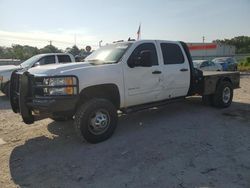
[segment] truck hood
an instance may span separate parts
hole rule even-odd
[[[29,69],[29,73],[34,74],[50,76],[62,74],[69,71],[80,68],[82,68],[86,67],[91,66],[91,64],[87,62],[79,62],[75,63],[71,63],[61,64],[57,64],[45,65],[36,67]]]
[[[12,72],[12,71],[20,69],[20,66],[11,65],[8,65],[4,66],[0,66],[0,74],[3,73],[8,72]]]

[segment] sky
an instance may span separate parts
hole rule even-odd
[[[76,44],[79,48],[83,48],[87,45],[97,48],[100,40],[104,44],[117,40],[126,40],[130,37],[135,39],[140,22],[141,24],[141,39],[181,40],[187,42],[202,42],[202,36],[205,36],[205,42],[211,42],[212,40],[230,38],[242,35],[250,36],[250,0],[0,0],[0,46],[9,46],[16,44],[36,46],[40,48],[49,44],[49,40],[54,45],[62,49]]]

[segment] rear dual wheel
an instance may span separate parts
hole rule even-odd
[[[227,81],[220,82],[214,94],[210,95],[206,95],[202,96],[202,99],[205,104],[214,106],[218,108],[226,108],[230,106],[232,102],[233,96],[233,90],[232,85],[231,83]]]

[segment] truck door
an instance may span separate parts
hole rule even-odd
[[[155,42],[144,42],[142,43],[136,43],[139,45],[131,47],[127,57],[124,64],[123,64],[125,88],[125,106],[137,105],[151,102],[159,100],[159,96],[161,92],[162,88],[162,81],[163,77],[159,63]],[[136,60],[140,59],[140,54],[144,51],[150,51],[150,59],[152,66],[150,67],[137,66],[133,67],[129,66],[132,64],[136,64]]]
[[[163,69],[164,75],[163,84],[162,99],[168,99],[177,97],[186,96],[188,92],[190,85],[190,67],[188,61],[188,60],[182,47],[179,43],[163,42],[159,42],[158,45],[161,50],[161,54],[162,56],[161,60],[163,61]]]

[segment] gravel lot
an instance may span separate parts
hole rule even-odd
[[[0,187],[104,187],[110,188],[115,187],[181,187],[224,187],[229,188],[250,187],[250,76],[243,76],[241,80],[241,89],[236,90],[233,105],[229,108],[220,110],[207,106],[203,106],[199,97],[192,97],[182,102],[170,104],[162,108],[143,111],[128,116],[124,115],[119,118],[119,125],[113,137],[107,141],[97,144],[80,143],[75,137],[73,126],[73,122],[61,123],[60,124],[48,119],[37,122],[33,125],[22,124],[20,116],[12,113],[8,100],[0,93]]]

